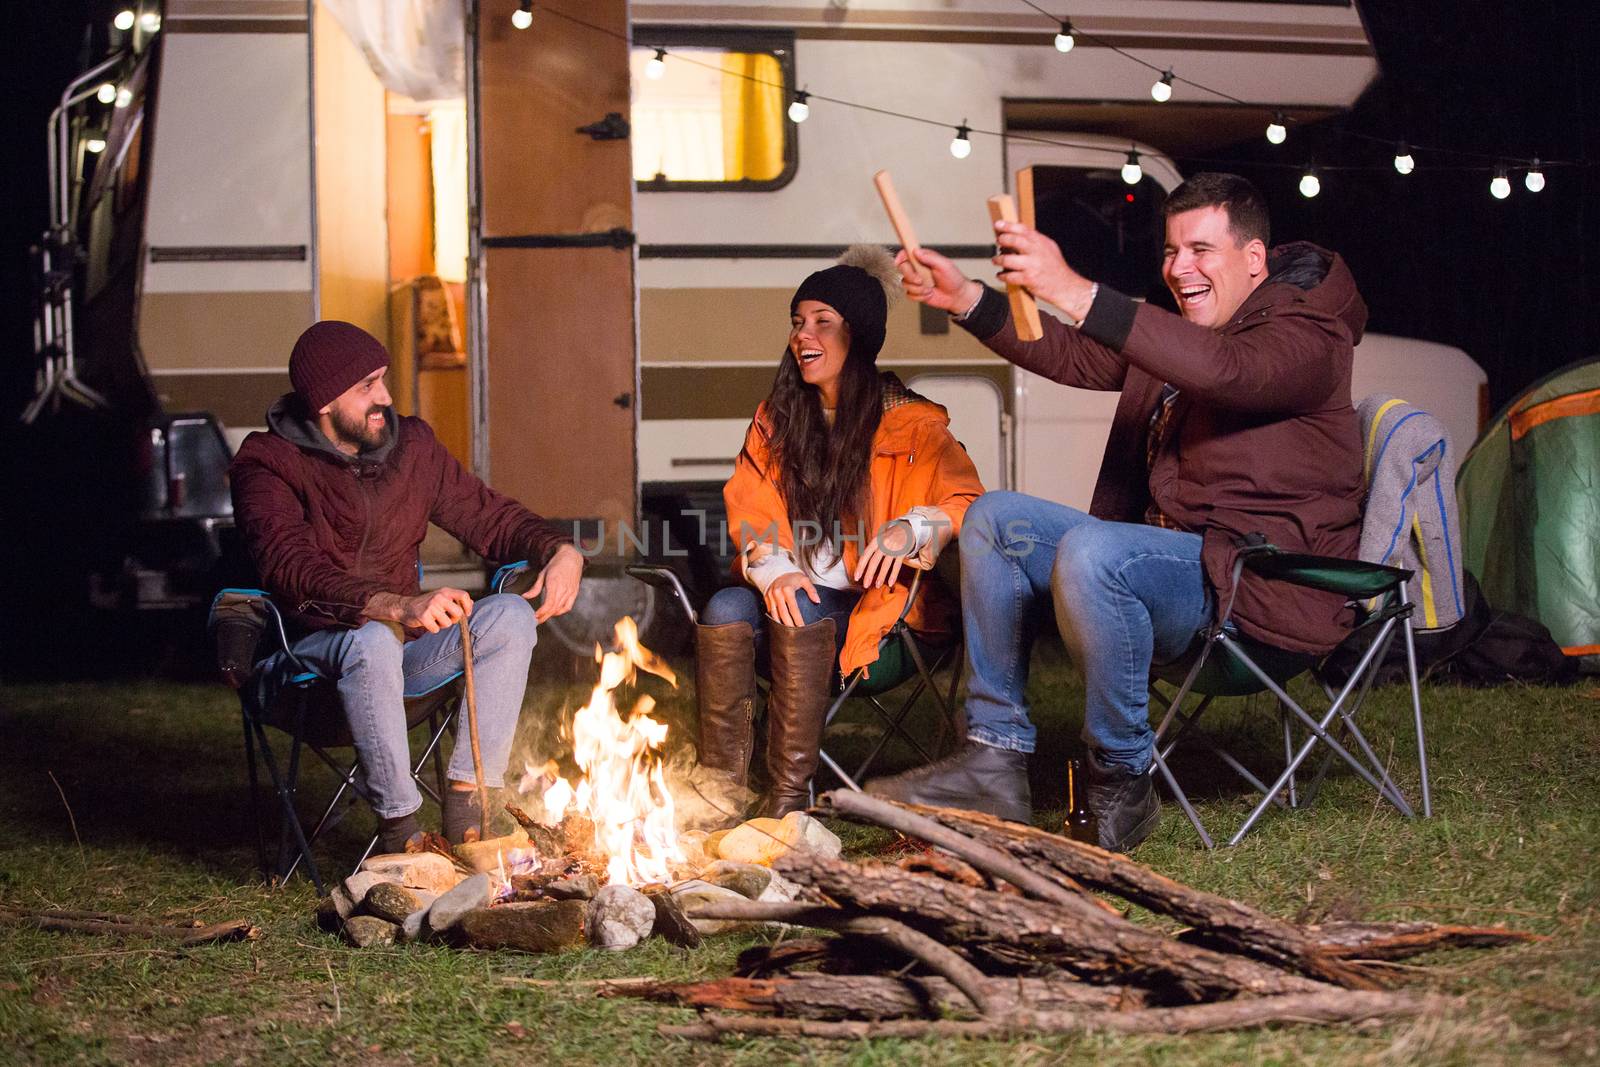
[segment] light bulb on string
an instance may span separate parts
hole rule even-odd
[[[114,83],[106,82],[101,85],[97,90],[96,97],[99,102],[105,104],[109,104],[114,102],[117,96],[117,87]]]
[[[521,0],[516,11],[512,12],[511,19],[512,26],[519,30],[525,30],[531,27],[533,20],[531,0]]]
[[[1524,179],[1525,186],[1530,192],[1537,193],[1545,188],[1546,181],[1541,169],[1540,160],[1535,156]]]
[[[124,9],[117,12],[113,20],[113,25],[117,30],[124,31],[130,30],[134,25],[136,17],[134,11],[130,9]]]
[[[146,12],[139,17],[139,24],[141,29],[147,34],[153,34],[159,31],[161,27],[161,17],[159,13],[155,12]]]
[[[808,102],[809,96],[808,92],[804,90],[796,90],[794,100],[790,105],[787,112],[789,119],[797,124],[802,123],[809,117],[810,111]]]
[[[645,76],[655,81],[661,79],[665,73],[665,64],[666,50],[662,48],[657,48],[653,57],[647,63],[645,67]]]
[[[1280,111],[1274,113],[1272,120],[1266,127],[1265,135],[1269,143],[1276,145],[1284,143],[1287,135],[1284,113]]]
[[[1131,148],[1121,169],[1121,178],[1127,185],[1137,185],[1142,179],[1143,175],[1137,150]]]
[[[1308,199],[1316,197],[1321,192],[1321,183],[1315,166],[1309,166],[1301,178],[1299,184],[1299,192]]]
[[[1494,175],[1490,183],[1490,191],[1492,196],[1501,200],[1507,199],[1511,193],[1511,186],[1505,165],[1498,165],[1495,170]]]
[[[1061,20],[1060,30],[1054,39],[1054,45],[1057,51],[1064,54],[1072,51],[1075,41],[1073,28],[1070,20]]]
[[[1173,94],[1173,86],[1174,72],[1170,68],[1162,73],[1161,77],[1151,87],[1150,93],[1155,102],[1162,103],[1169,101]]]
[[[959,160],[968,158],[972,150],[972,145],[969,137],[970,129],[964,122],[957,126],[955,135],[950,144],[950,151],[953,157]]]
[[[131,104],[132,98],[132,93],[130,89],[124,87],[117,90],[114,100],[114,106],[119,109],[125,109]]]
[[[88,138],[85,142],[85,150],[92,154],[97,154],[101,153],[106,149],[107,145],[106,141],[101,137],[96,136]]]
[[[1415,162],[1408,144],[1401,141],[1396,147],[1396,152],[1393,163],[1396,171],[1402,175],[1408,175],[1414,172]]]

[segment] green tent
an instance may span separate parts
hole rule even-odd
[[[1457,480],[1465,568],[1475,574],[1490,605],[1539,620],[1586,672],[1600,672],[1600,358],[1572,364],[1532,385],[1491,420],[1460,465]]]

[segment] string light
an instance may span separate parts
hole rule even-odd
[[[1276,145],[1284,143],[1287,135],[1287,131],[1283,112],[1279,111],[1274,113],[1272,121],[1267,125],[1265,133],[1266,139],[1272,144]]]
[[[105,140],[100,137],[90,137],[85,142],[85,149],[92,154],[98,154],[103,152],[107,145]]]
[[[1509,197],[1511,192],[1511,187],[1505,165],[1498,165],[1495,169],[1494,176],[1490,183],[1490,193],[1497,199],[1503,200]]]
[[[810,108],[808,103],[809,95],[806,90],[798,90],[795,94],[795,98],[789,107],[787,113],[790,120],[797,124],[804,122],[810,116]]]
[[[114,100],[114,106],[119,109],[125,109],[131,104],[132,98],[132,93],[130,89],[124,87],[117,90]]]
[[[1143,174],[1137,150],[1131,148],[1125,162],[1121,168],[1121,178],[1127,185],[1137,185],[1142,180]]]
[[[1535,156],[1524,180],[1525,187],[1531,192],[1537,193],[1543,190],[1546,184],[1544,175],[1540,167],[1540,160]]]
[[[1161,74],[1159,80],[1152,85],[1150,93],[1155,102],[1162,103],[1169,101],[1173,94],[1173,86],[1174,72],[1169,68]]]
[[[117,88],[115,84],[110,82],[106,82],[101,85],[97,92],[96,97],[99,102],[105,104],[109,104],[116,100],[117,94]]]
[[[517,10],[512,13],[511,18],[512,25],[519,30],[525,30],[531,27],[533,19],[532,10],[532,0],[520,0]]]
[[[953,157],[959,160],[968,158],[972,150],[972,145],[969,139],[970,129],[963,120],[962,124],[957,126],[955,136],[950,144],[950,151]]]
[[[1402,141],[1397,145],[1393,163],[1395,170],[1402,175],[1409,175],[1415,170],[1415,162],[1408,144]]]
[[[153,34],[159,31],[161,26],[161,17],[159,13],[155,12],[146,12],[139,17],[139,24],[142,30],[148,34]]]
[[[658,80],[665,75],[665,64],[666,50],[662,48],[657,48],[652,59],[648,61],[645,67],[645,75],[652,80]]]
[[[1054,40],[1054,45],[1057,51],[1064,54],[1071,52],[1075,44],[1073,27],[1069,20],[1061,20],[1060,29]]]
[[[117,30],[124,31],[130,30],[134,26],[136,15],[131,9],[124,9],[117,12],[113,20],[113,25]]]
[[[1315,166],[1309,166],[1302,176],[1299,183],[1299,190],[1303,196],[1309,199],[1317,196],[1321,190],[1321,184]]]

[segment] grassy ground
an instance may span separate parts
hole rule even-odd
[[[657,941],[623,954],[576,952],[548,959],[417,946],[353,951],[315,929],[309,883],[271,890],[255,881],[236,704],[220,686],[141,683],[0,687],[0,903],[204,919],[250,918],[265,931],[261,941],[171,953],[146,943],[0,927],[0,1062],[49,1063],[531,1063],[1059,1063],[1531,1063],[1588,1061],[1600,1056],[1600,695],[1590,685],[1571,689],[1427,690],[1436,817],[1409,823],[1380,805],[1353,775],[1335,775],[1313,809],[1273,816],[1238,849],[1205,854],[1173,807],[1137,858],[1170,875],[1295,918],[1419,919],[1513,925],[1551,936],[1545,943],[1489,953],[1459,952],[1417,962],[1416,984],[1441,993],[1440,1007],[1418,1022],[1366,1031],[1299,1029],[1181,1039],[1050,1038],[1004,1043],[895,1042],[811,1047],[765,1040],[704,1048],[665,1041],[654,1028],[687,1012],[508,982],[518,977],[564,980],[645,974],[684,979],[725,975],[747,939],[719,938],[690,953]],[[1064,663],[1042,663],[1033,682],[1044,744],[1033,765],[1041,825],[1059,824],[1060,768],[1077,735],[1080,685]],[[1414,788],[1404,694],[1391,689],[1374,695],[1371,736]],[[1246,796],[1194,755],[1178,764],[1211,821],[1230,825],[1247,809]],[[1264,762],[1274,731],[1256,709],[1238,701],[1215,720],[1230,746]],[[367,824],[353,816],[321,853],[332,870],[358,855]],[[572,691],[531,691],[528,719],[551,716]],[[684,715],[686,696],[664,701],[668,716]]]

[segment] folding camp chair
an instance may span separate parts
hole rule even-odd
[[[1217,620],[1200,631],[1189,651],[1177,661],[1152,668],[1156,678],[1178,687],[1169,698],[1152,684],[1152,696],[1164,709],[1150,773],[1159,773],[1208,849],[1214,847],[1213,840],[1168,765],[1176,744],[1189,735],[1197,738],[1264,797],[1227,842],[1237,845],[1270,806],[1300,807],[1311,797],[1297,788],[1296,773],[1319,743],[1328,750],[1314,780],[1318,784],[1333,758],[1338,757],[1408,819],[1416,814],[1355,721],[1396,634],[1403,635],[1418,753],[1423,816],[1431,816],[1431,801],[1411,617],[1413,609],[1405,589],[1412,572],[1382,565],[1281,551],[1257,537],[1246,539],[1234,568],[1234,589],[1245,569],[1265,578],[1342,594],[1356,603],[1364,618],[1346,643],[1361,648],[1357,666],[1338,690],[1321,681],[1330,705],[1316,718],[1284,688],[1292,678],[1318,667],[1323,657],[1289,652],[1240,635],[1230,623],[1231,603]],[[1270,691],[1279,705],[1286,766],[1270,786],[1195,728],[1199,719],[1216,697],[1248,695]],[[1353,752],[1332,735],[1334,722],[1357,751]],[[1201,699],[1186,710],[1184,700],[1192,693]],[[1296,727],[1309,735],[1296,748]]]
[[[302,862],[320,894],[326,891],[311,846],[346,813],[338,808],[349,792],[370,803],[372,798],[355,761],[342,762],[328,750],[353,746],[335,684],[312,671],[295,656],[281,613],[265,591],[229,587],[213,599],[208,626],[220,673],[239,696],[259,868],[280,884],[287,882]],[[408,731],[427,723],[426,743],[410,772],[420,791],[438,803],[447,787],[441,742],[457,715],[459,672],[425,692],[406,694],[405,705]],[[339,784],[308,833],[295,805],[300,782],[302,749],[308,750],[338,776]],[[259,792],[258,760],[267,770],[279,808],[279,837],[275,861],[269,865]],[[281,761],[270,743],[269,727],[289,736],[288,761]],[[501,568],[492,585],[498,592],[528,565],[524,562]],[[370,855],[379,838],[373,834],[356,865]],[[280,651],[285,657],[269,672],[267,660]],[[431,760],[434,781],[424,780],[423,772]]]
[[[854,670],[847,678],[835,677],[835,692],[825,717],[825,732],[851,697],[863,698],[884,727],[869,752],[851,774],[825,749],[819,752],[820,761],[847,787],[859,791],[861,781],[890,742],[897,736],[914,748],[924,761],[932,762],[940,751],[962,736],[960,707],[955,703],[964,663],[963,646],[958,630],[948,641],[934,643],[918,637],[904,619],[924,580],[942,581],[952,588],[959,586],[952,576],[958,566],[956,545],[952,542],[941,555],[934,577],[915,569],[906,606],[880,644],[878,660],[866,668]],[[698,616],[677,576],[669,567],[639,564],[626,567],[627,573],[660,589],[682,608],[691,624],[698,624]],[[930,694],[941,716],[932,751],[908,729],[908,718],[924,694]],[[907,697],[892,709],[884,698],[907,683],[913,683]],[[951,674],[942,690],[936,675],[949,666]]]

